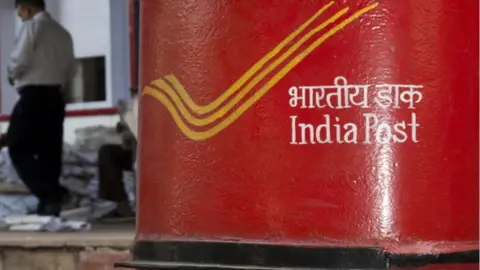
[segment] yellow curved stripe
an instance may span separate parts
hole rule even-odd
[[[226,128],[236,120],[254,104],[260,99],[280,80],[306,57],[326,40],[340,30],[362,15],[378,6],[377,2],[358,11],[334,27],[319,38],[306,49],[298,55],[284,67],[258,91],[249,99],[245,102],[236,110],[229,115],[218,124],[205,131],[194,131],[183,121],[171,101],[161,92],[148,86],[145,87],[143,94],[152,96],[163,104],[171,114],[175,122],[184,135],[190,139],[197,141],[205,140],[214,136]]]
[[[241,101],[255,86],[270,73],[281,64],[296,51],[315,34],[322,30],[330,24],[334,23],[335,21],[347,12],[349,8],[347,7],[338,12],[321,24],[307,33],[298,41],[266,68],[256,76],[233,98],[224,106],[221,107],[214,113],[204,118],[199,118],[191,114],[189,110],[185,107],[180,98],[175,92],[164,80],[160,79],[155,81],[154,85],[160,88],[166,92],[167,96],[169,96],[180,112],[183,117],[189,124],[200,127],[208,125],[223,117],[225,115]],[[186,91],[179,81],[174,78],[170,78],[173,85],[177,91],[186,93]]]
[[[272,50],[257,62],[248,70],[224,92],[220,96],[210,103],[206,105],[199,105],[195,102],[184,88],[175,86],[182,100],[190,110],[197,114],[206,114],[216,109],[232,95],[237,91],[258,71],[270,60],[278,54],[286,46],[309,26],[323,13],[335,3],[331,1],[316,12],[315,14],[288,36]],[[170,75],[165,77],[174,85],[179,81],[172,75]],[[157,80],[151,83],[159,87],[159,84],[165,84],[161,80]],[[175,98],[169,94],[173,100]],[[174,96],[178,94],[174,92]],[[178,107],[179,105],[174,101]]]

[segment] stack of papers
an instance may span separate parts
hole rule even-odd
[[[29,215],[24,216],[11,216],[4,219],[3,221],[6,225],[10,231],[19,231],[42,232],[67,232],[84,231],[88,231],[91,229],[91,225],[89,223],[81,221],[70,221],[63,218],[51,217],[47,216]]]

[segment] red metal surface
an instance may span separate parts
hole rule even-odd
[[[478,99],[478,1],[384,0],[374,7],[372,1],[338,1],[332,5],[283,48],[280,53],[265,63],[255,75],[261,73],[307,33],[347,6],[351,8],[327,27],[313,34],[290,55],[242,96],[237,96],[241,89],[216,107],[194,107],[177,94],[181,85],[197,104],[206,105],[219,97],[252,66],[329,2],[325,1],[289,1],[285,0],[257,1],[188,1],[166,0],[161,1],[142,1],[141,46],[141,85],[145,86],[141,103],[140,187],[138,239],[177,239],[216,240],[239,239],[250,241],[301,243],[305,245],[355,245],[374,244],[399,252],[432,252],[477,247],[478,233]],[[344,76],[350,85],[369,84],[369,108],[350,107],[346,109],[290,107],[291,86],[332,85],[337,76]],[[380,84],[421,85],[422,99],[411,109],[403,102],[399,108],[383,108],[373,100],[379,95]],[[292,115],[298,123],[325,124],[325,115],[330,115],[332,143],[292,144]],[[397,131],[395,141],[384,142],[385,133],[379,132],[379,143],[374,140],[375,129],[365,114],[371,113]],[[346,137],[336,138],[336,116],[339,124],[354,123],[358,130],[358,143],[345,143]],[[344,20],[366,7],[373,8],[345,25]],[[308,51],[315,42],[322,43],[302,59],[301,52]],[[245,105],[267,88],[266,93],[249,107]],[[340,30],[324,40],[317,40],[333,29]],[[174,75],[180,84],[172,83],[166,75]],[[297,142],[301,140],[297,126]],[[247,107],[244,112],[235,111]]]

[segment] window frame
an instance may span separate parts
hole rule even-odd
[[[90,110],[93,109],[100,109],[116,107],[116,105],[111,103],[111,99],[112,93],[108,92],[113,90],[107,85],[109,85],[108,66],[107,55],[93,55],[91,56],[85,56],[79,57],[76,59],[78,63],[83,59],[96,58],[100,58],[98,57],[104,58],[105,72],[105,100],[99,101],[91,101],[72,103],[67,103],[66,108],[67,111]]]

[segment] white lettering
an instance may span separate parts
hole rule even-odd
[[[376,132],[376,141],[381,144],[389,144],[392,137],[392,131],[389,124],[384,122],[382,122],[382,123],[378,125]]]
[[[375,114],[370,113],[366,113],[362,115],[365,117],[365,142],[366,144],[370,144],[371,142],[371,130],[378,125],[378,120]]]
[[[357,125],[356,125],[352,123],[346,123],[343,127],[347,130],[344,137],[345,142],[349,144],[356,144],[357,142],[358,136],[358,132]]]
[[[410,111],[410,119],[403,119],[396,116],[404,113],[394,113],[394,111],[414,110],[423,99],[422,85],[398,84],[358,85],[348,84],[346,77],[339,76],[334,79],[334,85],[308,86],[292,86],[289,90],[289,104],[291,108],[312,109],[327,109],[330,114],[323,114],[323,121],[319,123],[301,123],[296,115],[290,116],[291,126],[291,145],[322,144],[356,144],[361,141],[366,144],[401,144],[409,142],[418,143],[418,130],[419,125],[415,111]],[[335,115],[334,110],[345,110],[353,108],[359,110],[363,117],[363,123],[352,123],[343,121],[339,115]],[[372,106],[376,113],[364,111]],[[364,132],[359,132],[358,126],[365,127]],[[376,92],[369,93],[370,87],[374,87]]]
[[[295,108],[299,106],[299,101],[301,101],[301,108],[305,108],[306,107],[305,98],[305,89],[303,88],[300,89],[300,94],[297,87],[291,87],[289,90],[290,99],[289,102],[290,107]]]
[[[290,144],[294,145],[298,144],[296,138],[296,122],[297,116],[290,116],[291,122],[291,140]]]
[[[417,134],[417,127],[421,126],[417,123],[416,117],[416,113],[412,113],[411,116],[411,124],[406,125],[411,127],[411,134],[412,140],[414,143],[418,143]]]
[[[394,130],[396,134],[393,137],[394,142],[397,143],[403,143],[407,141],[408,139],[407,132],[406,134],[405,128],[406,130],[406,125],[405,121],[401,121],[403,122],[396,123],[394,126]]]
[[[325,123],[323,124],[318,125],[316,129],[316,139],[318,143],[322,144],[329,143],[333,143],[333,141],[331,139],[330,120],[330,116],[328,115],[324,115],[325,121]],[[322,131],[322,129],[323,130],[323,134]],[[322,134],[324,135],[323,137]]]
[[[314,133],[314,127],[312,124],[308,124],[300,123],[299,126],[301,130],[301,136],[302,140],[300,144],[303,145],[308,144],[306,137],[306,132],[307,128],[309,131],[310,144],[315,144]]]

